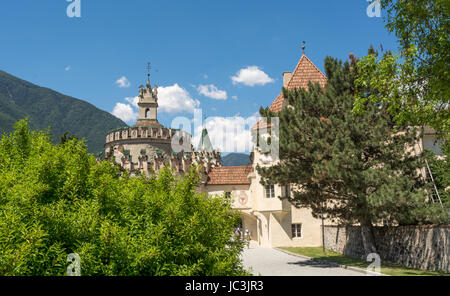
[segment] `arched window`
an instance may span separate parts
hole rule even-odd
[[[148,107],[145,111],[145,118],[148,118],[149,116],[148,117],[150,110]]]

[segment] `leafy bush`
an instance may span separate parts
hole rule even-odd
[[[29,132],[27,121],[18,121],[13,134],[3,135],[0,141],[0,275],[65,275],[68,264],[67,257],[69,253],[78,253],[81,259],[81,275],[246,275],[239,256],[242,250],[242,242],[229,242],[238,216],[232,209],[228,201],[222,198],[210,198],[195,191],[200,177],[195,169],[181,178],[174,177],[170,170],[164,169],[158,175],[147,178],[143,176],[131,177],[126,173],[120,174],[118,169],[109,162],[97,163],[94,157],[87,154],[85,144],[75,139],[56,145],[52,143],[48,132]]]

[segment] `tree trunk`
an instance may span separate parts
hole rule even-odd
[[[373,231],[372,223],[367,221],[362,221],[361,224],[361,234],[366,258],[368,254],[373,253],[377,253],[377,251],[374,234]]]

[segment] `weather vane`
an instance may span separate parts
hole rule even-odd
[[[302,52],[304,56],[305,50],[305,46],[306,42],[304,41],[303,40]]]
[[[151,62],[148,62],[148,67],[147,65],[148,73],[148,79],[150,79],[150,74],[151,66]]]

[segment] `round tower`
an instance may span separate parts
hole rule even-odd
[[[179,130],[166,128],[157,121],[158,95],[158,89],[156,85],[152,90],[150,79],[150,73],[148,73],[148,79],[145,88],[141,85],[139,88],[139,102],[138,100],[139,113],[137,122],[133,126],[121,128],[108,132],[106,136],[105,151],[105,158],[114,162],[125,169],[133,171],[140,171],[147,174],[152,171],[157,171],[166,166],[178,173],[182,173],[188,169],[191,164],[201,165],[208,170],[210,167],[220,165],[220,153],[212,150],[212,146],[208,136],[206,130],[203,131],[201,143],[198,148],[199,152],[187,151],[175,152],[172,148],[172,139]]]

